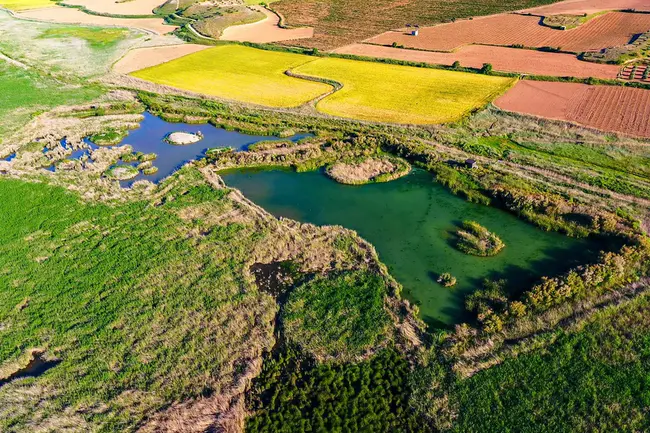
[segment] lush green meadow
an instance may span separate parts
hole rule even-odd
[[[233,207],[226,190],[213,190],[195,170],[184,170],[181,183],[170,184],[163,203],[143,200],[113,205],[81,202],[77,195],[56,187],[13,180],[0,180],[0,318],[0,366],[26,362],[25,353],[31,349],[45,350],[48,357],[61,359],[61,363],[38,378],[30,378],[0,386],[0,430],[36,428],[43,417],[50,423],[80,426],[78,431],[125,431],[131,431],[153,411],[163,409],[172,402],[211,392],[228,384],[241,357],[259,356],[259,350],[270,341],[275,302],[256,291],[244,290],[248,284],[242,277],[245,262],[266,233],[258,227],[237,223],[226,223],[209,228],[202,219],[182,218],[190,210],[216,214]],[[204,236],[191,235],[204,231]]]
[[[410,124],[426,124],[456,121],[472,111],[481,108],[513,84],[514,79],[425,68],[420,68],[333,58],[323,58],[298,67],[293,71],[301,74],[334,80],[343,84],[343,88],[319,102],[317,106],[318,110],[327,114],[364,120]]]
[[[84,40],[89,44],[91,48],[97,49],[108,48],[112,47],[129,35],[130,31],[126,29],[116,28],[92,27],[68,26],[63,26],[59,27],[53,27],[49,28],[42,33],[40,37],[46,39],[68,39],[72,38]]]
[[[2,97],[0,101],[0,143],[3,142],[3,136],[25,125],[33,115],[61,104],[73,104],[88,101],[100,95],[102,91],[98,86],[84,86],[67,84],[51,77],[45,76],[36,71],[25,69],[0,61],[0,93]]]
[[[213,48],[196,53],[153,67],[134,72],[133,76],[160,84],[167,85],[190,91],[233,100],[275,107],[294,107],[305,103],[331,90],[330,85],[291,78],[285,75],[285,71],[296,67],[314,59],[308,56],[282,52],[260,50],[236,45],[228,45]]]

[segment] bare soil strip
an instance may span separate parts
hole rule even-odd
[[[592,77],[607,79],[615,79],[619,70],[619,66],[593,63],[581,61],[571,54],[552,53],[539,51],[501,47],[474,45],[465,46],[452,53],[435,52],[396,48],[365,44],[353,44],[336,49],[332,52],[379,58],[388,58],[406,61],[445,65],[451,66],[456,60],[464,67],[480,68],[484,63],[491,63],[495,70],[499,71],[551,76],[567,76],[583,78]]]
[[[205,45],[191,44],[183,44],[181,45],[175,45],[134,49],[129,52],[117,62],[113,65],[113,71],[118,73],[125,74],[170,61],[183,56],[197,52],[210,47]]]
[[[313,28],[305,27],[286,29],[279,27],[280,20],[279,16],[263,7],[254,7],[266,15],[264,20],[249,24],[238,25],[229,27],[224,30],[220,38],[221,40],[245,42],[266,43],[309,38],[313,37],[314,32]]]
[[[506,110],[547,118],[572,122],[605,131],[618,132],[627,135],[650,138],[650,90],[613,86],[592,86],[574,83],[523,81],[519,81],[513,88],[494,102],[497,107]]]
[[[122,15],[153,15],[153,10],[165,2],[162,0],[132,0],[120,2],[116,2],[115,0],[66,0],[62,3],[69,5],[82,6],[91,11],[100,13]]]
[[[50,22],[72,24],[124,27],[140,29],[151,33],[160,34],[165,34],[171,32],[178,27],[166,25],[163,19],[157,18],[129,19],[107,17],[87,14],[77,9],[57,6],[49,8],[31,10],[15,14],[19,18]]]
[[[609,10],[620,10],[633,9],[639,11],[650,11],[650,2],[647,0],[569,0],[548,5],[532,8],[524,10],[523,12],[544,15],[567,14],[577,15],[598,13],[599,12]]]
[[[519,45],[527,47],[548,47],[559,48],[564,51],[578,53],[586,51],[624,45],[630,42],[635,35],[646,32],[650,27],[650,14],[612,12],[597,17],[574,29],[563,31],[540,25],[540,17],[515,14],[503,14],[429,27],[420,28],[418,36],[412,36],[404,31],[389,31],[369,39],[366,42],[382,45],[390,45],[394,43],[410,48],[438,51],[450,51],[468,44],[498,45],[502,46]]]

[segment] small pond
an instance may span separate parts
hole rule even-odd
[[[134,152],[151,153],[157,154],[157,158],[151,162],[159,169],[155,174],[145,175],[141,172],[138,176],[127,181],[121,181],[122,186],[130,186],[137,180],[147,180],[156,183],[167,177],[188,161],[204,158],[207,149],[231,147],[235,150],[244,150],[250,145],[261,141],[274,140],[290,140],[295,141],[312,136],[308,134],[299,134],[286,138],[266,136],[249,135],[216,127],[210,124],[199,124],[201,125],[168,122],[145,111],[144,119],[140,124],[139,128],[129,131],[128,135],[116,146],[131,145]],[[203,134],[203,139],[196,143],[188,145],[172,145],[164,140],[167,135],[178,131]],[[87,140],[85,141],[94,149],[100,147]]]
[[[569,238],[556,233],[544,232],[506,212],[497,208],[471,203],[450,193],[433,179],[432,175],[422,170],[415,170],[406,177],[387,183],[353,186],[339,184],[319,172],[298,173],[286,170],[249,170],[226,171],[222,176],[228,185],[241,190],[244,195],[273,214],[319,225],[340,225],[356,231],[375,246],[382,260],[388,267],[391,273],[403,286],[403,295],[420,306],[421,316],[430,327],[442,327],[470,319],[464,308],[464,296],[481,287],[483,279],[507,279],[512,292],[528,289],[541,275],[555,275],[595,257],[601,244],[591,240]],[[461,221],[470,219],[476,221],[497,234],[506,243],[506,248],[496,256],[484,258],[466,255],[453,247],[454,232]],[[448,271],[458,279],[455,288],[445,288],[436,282],[437,275]]]

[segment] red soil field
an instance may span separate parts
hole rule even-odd
[[[568,121],[605,131],[619,132],[628,135],[650,138],[650,90],[613,86],[592,86],[574,83],[519,81],[514,87],[493,103],[501,109],[547,118]]]
[[[389,45],[395,42],[406,47],[437,51],[450,51],[464,45],[473,44],[496,45],[512,45],[519,44],[529,47],[559,47],[563,50],[576,53],[608,47],[624,45],[630,41],[634,35],[650,30],[650,14],[613,12],[596,17],[575,29],[567,30],[557,30],[540,25],[541,18],[537,16],[528,16],[516,14],[503,14],[429,27],[420,28],[419,37],[411,36],[402,31],[389,31],[369,39],[365,42],[383,45]]]
[[[607,10],[619,10],[632,9],[642,11],[650,11],[650,2],[647,0],[569,0],[549,5],[526,9],[525,12],[543,15],[565,14],[580,15],[584,13],[591,14]]]
[[[335,49],[335,53],[360,55],[361,56],[393,59],[434,64],[451,65],[456,61],[460,62],[461,66],[479,68],[485,63],[491,63],[494,69],[498,71],[553,76],[567,76],[583,78],[590,77],[609,79],[615,79],[619,70],[619,66],[580,61],[572,54],[551,53],[531,50],[489,46],[475,45],[464,46],[452,53],[424,51],[394,48],[367,44],[354,44]]]

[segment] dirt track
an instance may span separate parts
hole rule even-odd
[[[650,11],[650,2],[647,0],[569,0],[544,6],[527,9],[524,11],[542,15],[547,14],[551,15],[558,14],[571,14],[580,15],[584,13],[591,14],[607,10],[618,10],[633,9],[641,11]]]
[[[61,23],[124,27],[141,29],[158,34],[162,34],[169,33],[178,27],[166,25],[162,19],[158,18],[128,19],[115,18],[92,15],[87,14],[77,9],[57,6],[49,8],[31,10],[16,14],[18,18],[32,19],[41,21]]]
[[[505,46],[519,44],[528,47],[559,47],[563,50],[577,53],[626,44],[637,34],[650,30],[650,14],[641,14],[613,12],[595,18],[574,29],[563,31],[540,25],[540,17],[514,14],[503,14],[429,27],[421,28],[417,37],[409,35],[403,31],[389,31],[369,39],[367,42],[383,45],[389,45],[395,42],[410,48],[439,51],[450,51],[467,44],[501,45]]]
[[[531,50],[474,45],[465,46],[452,53],[448,53],[403,49],[364,44],[353,44],[334,50],[335,53],[352,54],[370,57],[389,58],[408,61],[447,65],[452,65],[455,61],[459,61],[461,66],[479,68],[485,63],[491,63],[496,71],[500,71],[552,76],[595,77],[609,79],[616,79],[619,66],[591,63],[578,60],[574,55],[568,54],[550,53]]]
[[[183,44],[181,45],[174,45],[155,47],[142,48],[131,50],[113,66],[113,71],[122,74],[127,74],[134,71],[164,63],[175,59],[210,47],[209,46],[193,44]]]
[[[267,16],[264,20],[253,23],[234,26],[229,27],[224,30],[220,38],[221,40],[245,42],[266,43],[309,38],[313,37],[314,29],[309,27],[304,27],[289,29],[280,28],[278,25],[280,20],[278,16],[272,12],[262,7],[254,7]]]
[[[613,86],[592,86],[574,83],[520,81],[504,95],[497,99],[493,104],[502,109],[552,119],[569,121],[606,131],[619,132],[628,135],[650,138],[650,90]]]
[[[95,12],[122,15],[153,15],[152,10],[165,2],[162,0],[131,0],[118,3],[114,0],[65,0],[63,3],[71,5],[83,6],[87,9]]]

